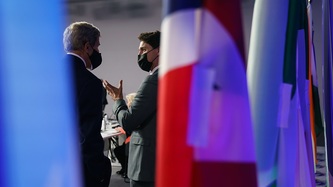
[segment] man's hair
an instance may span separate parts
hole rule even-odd
[[[87,42],[93,47],[95,44],[96,40],[100,37],[100,33],[99,29],[95,26],[89,23],[85,22],[75,22],[71,24],[65,29],[65,30],[63,34],[63,41],[64,49],[66,52],[70,52],[70,51],[83,49],[86,42],[87,44]]]
[[[141,33],[138,37],[139,40],[144,42],[152,46],[153,48],[154,49],[159,47],[160,45],[160,31],[157,30],[153,32],[147,32]]]

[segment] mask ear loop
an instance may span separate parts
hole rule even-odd
[[[157,55],[151,63],[154,62],[159,55]]]
[[[87,55],[90,60],[91,54],[90,56],[88,52],[86,52]],[[91,65],[89,69],[92,70],[93,68],[92,62]],[[89,42],[87,42],[91,49],[92,48],[94,50]],[[93,52],[94,52],[94,51],[93,50]],[[92,52],[92,54],[93,54],[93,53]]]
[[[86,52],[88,55],[89,57],[89,47],[90,49],[91,47],[91,46],[89,42],[86,42],[84,45],[84,50],[87,50],[88,52]]]
[[[153,49],[145,53],[146,54],[147,54],[152,51],[156,49],[156,48]]]
[[[154,62],[159,55],[157,55],[153,60],[152,62],[151,60],[151,63]],[[151,50],[144,54],[147,54],[152,51],[158,48],[155,48]]]

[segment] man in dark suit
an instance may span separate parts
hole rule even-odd
[[[150,75],[145,78],[138,91],[132,103],[130,108],[127,107],[122,95],[122,80],[118,88],[114,87],[104,80],[103,84],[114,101],[113,111],[119,123],[127,133],[131,133],[131,138],[129,147],[128,176],[130,179],[130,187],[153,187],[155,178],[156,136],[156,125],[157,103],[158,77],[159,54],[160,38],[160,31],[151,32],[141,33],[138,38],[140,41],[138,59],[138,64],[141,69],[150,73]]]
[[[91,73],[88,69],[92,70],[101,64],[102,58],[98,48],[100,44],[100,32],[98,28],[91,24],[86,22],[75,22],[68,26],[63,33],[63,40],[64,48],[67,53],[65,60],[72,65],[75,90],[75,94],[79,135],[80,145],[84,184],[85,187],[108,187],[111,174],[111,164],[109,159],[105,157],[103,152],[104,148],[104,142],[100,133],[101,129],[103,102],[103,88],[101,80]]]

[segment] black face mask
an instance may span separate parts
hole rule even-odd
[[[152,62],[159,56],[156,56],[154,60],[151,62],[148,61],[147,54],[153,50],[155,49],[153,49],[149,51],[148,52],[141,55],[138,55],[138,64],[140,68],[144,71],[150,72],[149,71],[151,70],[152,64]]]
[[[91,68],[92,70],[96,68],[101,65],[102,61],[102,58],[101,53],[97,52],[94,48],[92,55],[90,57],[89,55],[89,60],[90,58],[92,68]]]
[[[149,72],[152,66],[152,63],[148,61],[147,57],[147,53],[145,53],[141,55],[138,55],[138,64],[140,68],[144,71],[145,71]]]

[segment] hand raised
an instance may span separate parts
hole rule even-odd
[[[120,80],[119,86],[118,88],[110,84],[105,80],[103,80],[103,85],[104,87],[107,91],[108,95],[110,95],[111,96],[113,100],[123,99],[122,86],[122,80]]]

